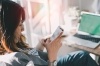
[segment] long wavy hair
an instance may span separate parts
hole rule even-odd
[[[0,45],[0,54],[3,54],[13,52],[19,52],[19,49],[17,48],[28,48],[28,47],[25,42],[22,41],[24,40],[22,40],[16,44],[14,41],[14,36],[15,38],[14,33],[20,22],[20,19],[21,17],[24,22],[25,18],[25,12],[23,8],[18,4],[12,1],[2,1],[1,16],[1,23],[0,28],[1,26],[0,33],[1,42]]]

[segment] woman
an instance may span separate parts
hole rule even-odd
[[[33,64],[36,66],[97,66],[96,62],[91,58],[87,52],[83,51],[79,51],[71,53],[61,58],[57,59],[57,53],[59,49],[61,46],[61,37],[62,33],[57,37],[58,38],[51,42],[50,43],[50,39],[45,40],[43,43],[44,47],[46,48],[48,53],[47,54],[43,52],[30,47],[24,42],[21,39],[22,35],[21,33],[23,30],[23,22],[25,19],[25,13],[23,8],[18,4],[12,1],[4,1],[2,2],[1,17],[1,37],[0,52],[1,56],[0,57],[0,61],[2,61],[1,64],[3,61],[3,65],[4,63],[7,64],[9,66],[27,66],[27,65],[29,66],[33,66]],[[7,57],[6,61],[4,58],[6,58]]]

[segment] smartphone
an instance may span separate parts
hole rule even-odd
[[[51,42],[52,41],[57,38],[60,34],[60,33],[64,31],[59,25],[53,34],[50,38]]]

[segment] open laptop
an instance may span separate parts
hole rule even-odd
[[[87,12],[82,12],[81,15],[80,23],[78,29],[77,33],[75,35],[71,36],[68,37],[67,40],[72,42],[76,42],[74,43],[85,46],[92,48],[96,48],[100,43],[100,15],[98,14],[91,13]]]

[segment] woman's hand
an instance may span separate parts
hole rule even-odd
[[[55,40],[51,41],[49,40],[51,39],[47,39],[45,43],[44,44],[45,48],[46,47],[48,54],[49,61],[52,62],[55,60],[56,60],[58,51],[62,44],[61,45],[61,40],[62,32]]]
[[[37,50],[39,50],[43,51],[44,49],[44,45],[47,39],[48,39],[52,36],[51,35],[47,35],[47,36],[40,38],[38,43],[36,47]]]

